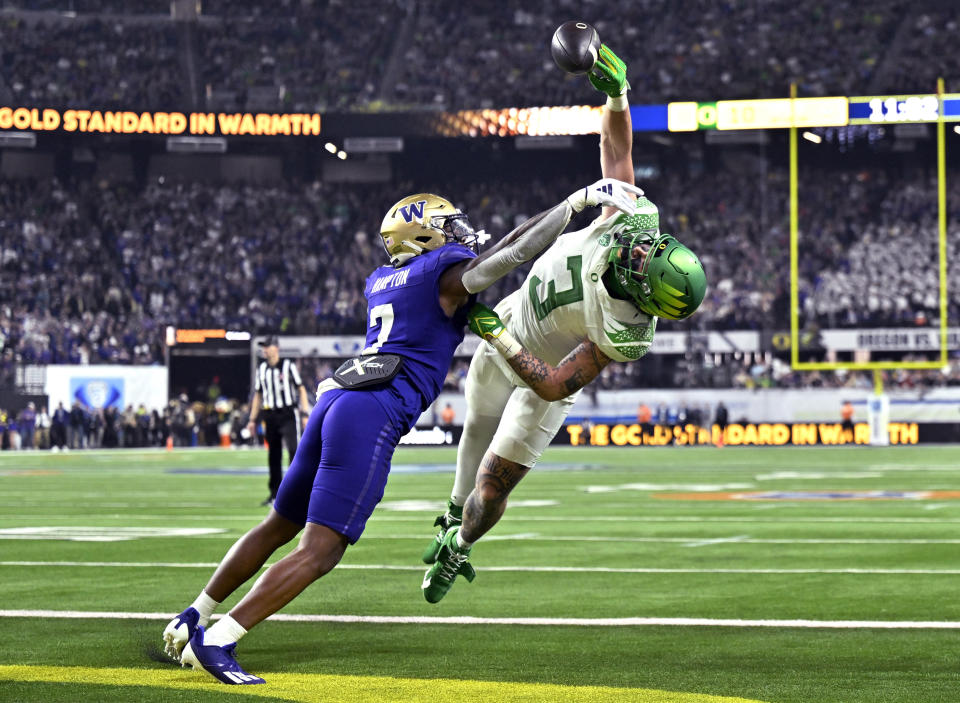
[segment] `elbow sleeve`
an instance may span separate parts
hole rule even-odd
[[[464,288],[470,293],[477,293],[487,288],[510,271],[533,258],[554,241],[568,224],[573,213],[569,203],[564,202],[550,210],[541,218],[525,229],[521,229],[514,241],[466,271],[461,278]]]

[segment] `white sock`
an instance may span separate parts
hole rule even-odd
[[[241,625],[228,614],[218,621],[205,632],[203,645],[207,645],[222,646],[239,641],[247,632]]]
[[[456,534],[456,540],[458,548],[462,551],[467,549],[472,546],[473,542],[469,542],[463,539],[461,530],[458,530]]]
[[[206,627],[212,615],[220,603],[211,598],[204,589],[190,606],[199,612],[199,624]]]

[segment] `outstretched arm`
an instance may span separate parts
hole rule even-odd
[[[605,45],[601,45],[597,63],[589,78],[594,87],[608,96],[602,115],[600,141],[602,175],[606,178],[614,178],[630,184],[634,183],[634,170],[632,158],[632,122],[626,93],[629,87],[626,77],[626,65]],[[604,219],[617,212],[612,208],[605,207],[602,214]]]
[[[531,218],[515,229],[494,246],[475,258],[453,265],[444,272],[440,279],[440,304],[448,315],[467,302],[469,295],[483,290],[518,266],[530,260],[555,240],[568,224],[573,214],[581,212],[584,208],[600,205],[611,207],[614,211],[633,212],[633,196],[643,193],[631,184],[621,183],[613,179],[602,179],[593,184],[578,190],[556,206]]]
[[[520,378],[540,397],[548,401],[560,400],[579,390],[593,380],[611,360],[590,340],[586,339],[560,361],[559,365],[555,367],[541,360],[522,347],[504,326],[496,312],[478,302],[471,309],[468,316],[470,329],[492,345],[507,361]]]

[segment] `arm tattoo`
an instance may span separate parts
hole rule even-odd
[[[538,358],[531,355],[527,350],[523,349],[514,357],[510,360],[510,364],[523,381],[532,385],[541,382],[547,378],[548,374],[548,368],[546,364]]]
[[[604,368],[604,363],[602,363],[598,355],[599,349],[595,344],[591,344],[590,349],[593,360],[596,366],[598,372]]]
[[[588,381],[584,380],[584,375],[582,371],[577,369],[571,377],[565,380],[564,387],[568,394],[572,393],[580,389],[588,383]]]
[[[555,368],[524,349],[507,361],[522,380],[534,389],[543,385],[545,381],[565,391],[565,395],[569,395],[585,386],[601,372],[607,360],[597,346],[586,341],[563,359]],[[585,345],[589,348],[590,356],[586,355]],[[563,378],[568,372],[569,376]]]

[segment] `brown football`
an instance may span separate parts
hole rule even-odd
[[[552,38],[551,45],[551,53],[554,60],[559,67],[566,72],[573,74],[583,74],[589,72],[596,63],[601,42],[597,30],[592,26],[582,21],[568,21],[558,27]]]

